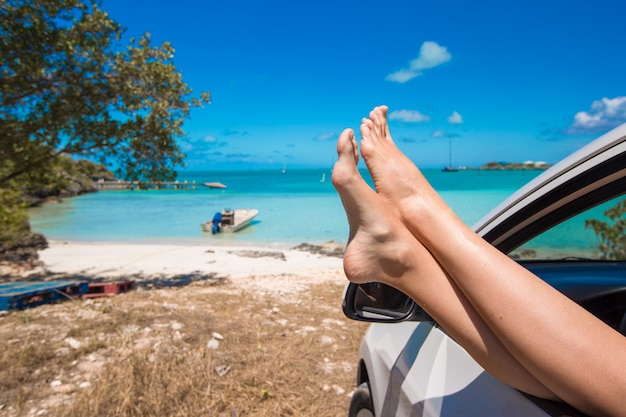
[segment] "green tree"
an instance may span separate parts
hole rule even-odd
[[[45,183],[48,179],[52,161],[62,154],[86,157],[116,168],[117,176],[130,180],[156,181],[175,179],[175,169],[183,164],[184,156],[177,143],[177,139],[184,137],[183,122],[189,115],[190,107],[208,104],[210,100],[208,91],[195,95],[174,65],[174,50],[168,42],[153,47],[148,33],[122,46],[123,28],[102,10],[98,1],[72,0],[0,0],[0,192],[3,204],[19,201],[15,193],[21,192],[30,185]],[[8,225],[23,224],[19,205],[6,206],[0,219],[0,242],[7,240],[1,230],[8,230]]]
[[[604,259],[611,260],[626,260],[626,236],[624,232],[626,228],[626,219],[622,218],[626,211],[626,200],[621,200],[614,206],[605,211],[604,214],[610,221],[604,221],[593,219],[585,221],[585,228],[591,228],[600,241],[598,248]]]

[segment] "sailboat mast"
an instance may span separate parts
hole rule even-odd
[[[449,162],[447,166],[445,168],[444,166],[443,172],[455,172],[459,171],[457,169],[453,167],[452,162],[452,147],[451,145],[452,139],[453,138],[449,137]]]

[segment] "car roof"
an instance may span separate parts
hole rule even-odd
[[[622,194],[626,189],[626,122],[588,144],[553,166],[517,191],[476,223],[474,230],[485,239],[505,253],[510,251],[553,226],[589,208]]]

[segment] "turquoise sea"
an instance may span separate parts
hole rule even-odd
[[[199,183],[217,181],[227,185],[228,189],[211,189],[201,186],[194,190],[161,190],[103,191],[65,199],[62,202],[29,209],[32,229],[42,233],[52,240],[125,242],[240,244],[286,246],[305,242],[315,244],[332,241],[345,244],[348,234],[348,225],[340,200],[330,181],[330,171],[321,169],[302,170],[232,171],[185,171],[179,175],[179,180]],[[520,187],[538,175],[540,171],[464,171],[445,173],[438,170],[425,170],[424,173],[435,188],[467,224],[471,225]],[[255,208],[261,210],[252,225],[238,233],[214,235],[202,232],[200,224],[212,218],[214,213],[224,208]]]

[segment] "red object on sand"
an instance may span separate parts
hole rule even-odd
[[[95,283],[89,283],[89,289],[88,293],[83,295],[84,298],[91,298],[114,295],[122,293],[127,292],[135,288],[135,281],[123,281],[121,282]]]

